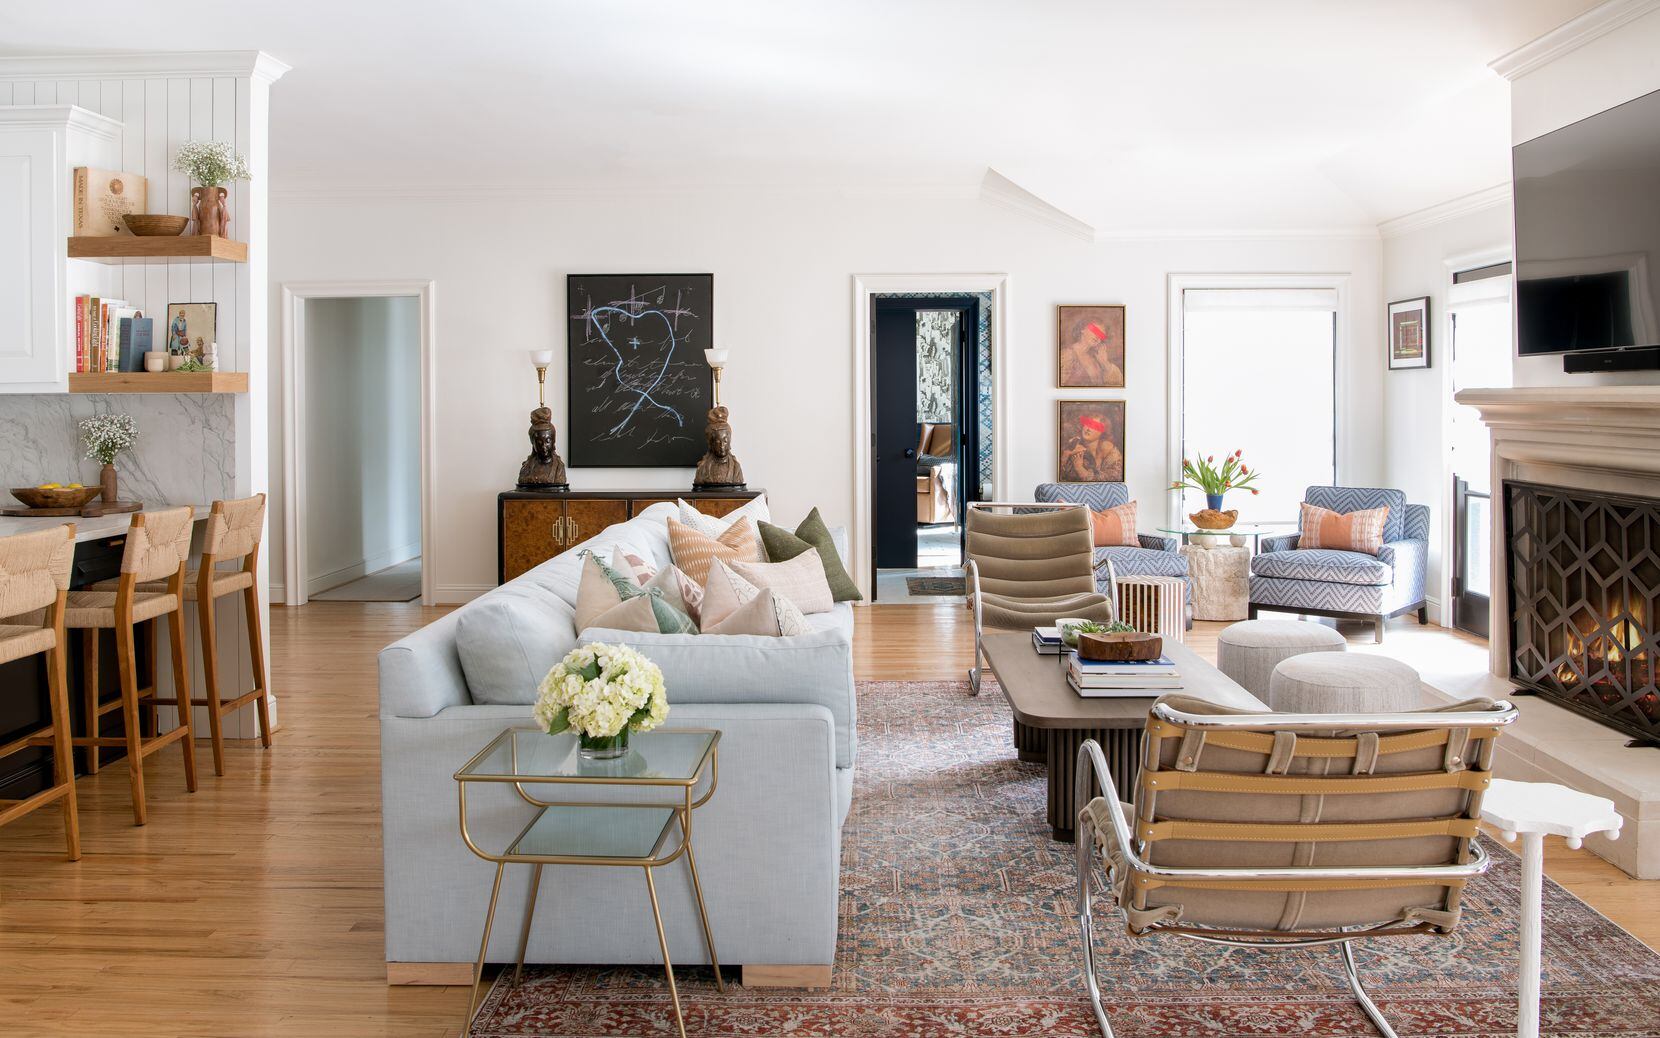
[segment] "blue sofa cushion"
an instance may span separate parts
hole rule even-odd
[[[1389,585],[1394,577],[1391,566],[1376,557],[1362,553],[1329,549],[1297,549],[1259,554],[1252,559],[1251,571],[1255,576],[1369,586]]]

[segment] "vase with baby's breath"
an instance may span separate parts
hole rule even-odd
[[[118,485],[115,459],[132,448],[136,442],[137,432],[136,422],[129,414],[103,413],[83,419],[79,422],[79,429],[86,452],[86,459],[101,462],[100,483],[102,500],[109,506],[118,502]]]
[[[212,235],[229,236],[228,182],[251,179],[250,170],[243,156],[237,154],[229,142],[189,140],[180,146],[174,157],[173,169],[188,176],[198,184],[191,189],[192,213],[197,235]]]

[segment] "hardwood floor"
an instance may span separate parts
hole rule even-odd
[[[225,778],[202,766],[200,792],[187,795],[176,753],[149,759],[150,824],[133,828],[124,766],[79,781],[84,859],[76,865],[64,861],[58,812],[40,811],[0,831],[0,1033],[36,1036],[106,1034],[126,1036],[438,1036],[456,1033],[466,994],[462,988],[389,988],[384,984],[375,653],[381,646],[443,614],[417,605],[315,602],[301,609],[272,609],[271,658],[282,723],[270,752],[250,742],[229,745]],[[855,667],[859,679],[960,679],[972,660],[971,623],[962,607],[893,605],[858,609]],[[1660,915],[1648,903],[1657,888],[1631,880],[1599,859],[1552,842],[1546,865],[1551,876],[1653,946],[1660,946]],[[1202,655],[1213,655],[1218,624],[1199,624],[1188,641]]]

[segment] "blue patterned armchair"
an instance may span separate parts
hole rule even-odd
[[[1140,547],[1120,546],[1094,547],[1097,590],[1104,594],[1111,594],[1111,578],[1106,567],[1109,561],[1117,576],[1177,576],[1188,580],[1189,588],[1187,597],[1190,609],[1193,597],[1187,557],[1180,553],[1178,538],[1137,533]],[[1114,482],[1091,482],[1087,483],[1043,483],[1036,487],[1034,500],[1046,503],[1064,502],[1081,504],[1093,510],[1102,511],[1129,503],[1127,484]]]
[[[1427,506],[1407,503],[1402,492],[1390,489],[1311,486],[1304,491],[1306,503],[1344,513],[1385,506],[1389,508],[1383,533],[1383,545],[1378,556],[1341,550],[1297,548],[1298,533],[1262,538],[1258,554],[1252,559],[1249,587],[1249,616],[1255,618],[1260,610],[1373,621],[1376,641],[1382,643],[1386,619],[1416,610],[1420,624],[1428,624],[1425,600],[1429,515]]]

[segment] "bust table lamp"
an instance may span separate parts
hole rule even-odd
[[[698,464],[694,477],[693,490],[735,490],[745,488],[745,479],[741,465],[731,452],[732,429],[728,421],[728,409],[720,403],[720,384],[722,371],[729,361],[729,349],[706,349],[704,353],[706,361],[713,373],[713,405],[708,412],[705,436],[708,449]]]
[[[569,491],[565,465],[556,450],[556,430],[552,421],[552,412],[545,404],[545,386],[546,372],[554,358],[553,350],[530,350],[530,358],[537,371],[539,405],[531,412],[528,436],[533,450],[522,464],[516,486],[521,490]]]

